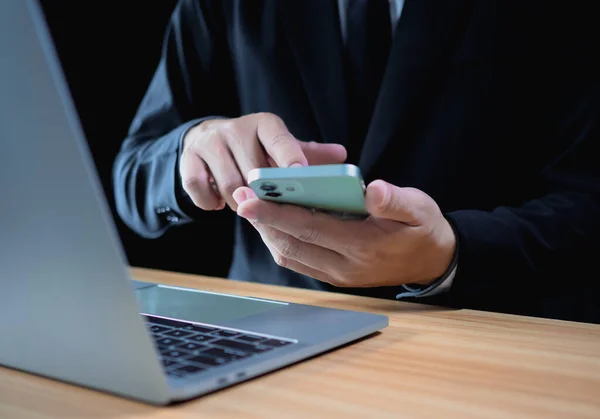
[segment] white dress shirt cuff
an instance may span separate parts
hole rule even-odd
[[[402,285],[405,291],[396,295],[397,300],[398,299],[410,297],[424,297],[436,295],[449,291],[452,285],[457,269],[458,265],[456,264],[446,277],[441,278],[428,287],[423,289],[414,288],[408,285]]]

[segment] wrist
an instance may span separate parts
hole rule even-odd
[[[427,286],[431,285],[437,281],[442,280],[448,276],[452,272],[456,265],[458,258],[458,253],[457,236],[454,228],[449,221],[444,218],[444,221],[439,229],[434,235],[434,248],[432,255],[426,266],[432,267],[423,278],[414,282],[415,285],[423,286]]]
[[[211,117],[204,120],[192,126],[185,134],[183,138],[182,145],[182,152],[192,145],[198,139],[207,135],[213,135],[222,121],[228,118],[216,117]]]

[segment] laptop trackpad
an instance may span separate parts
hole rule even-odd
[[[220,324],[275,309],[288,304],[281,302],[273,302],[247,297],[243,297],[213,293],[196,290],[191,290],[159,285],[135,290],[141,312],[149,314],[205,323]]]

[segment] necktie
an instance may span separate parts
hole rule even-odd
[[[348,147],[349,157],[348,161],[352,163],[357,162],[369,125],[387,63],[391,41],[391,28],[389,4],[389,0],[348,0],[346,14],[346,75],[349,106],[350,140]]]

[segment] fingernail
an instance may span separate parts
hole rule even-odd
[[[239,190],[234,191],[233,196],[234,199],[239,206],[241,204],[248,199],[248,197],[246,191],[242,189],[237,189]]]
[[[300,163],[294,163],[289,167],[294,168],[302,167],[304,166]]]

